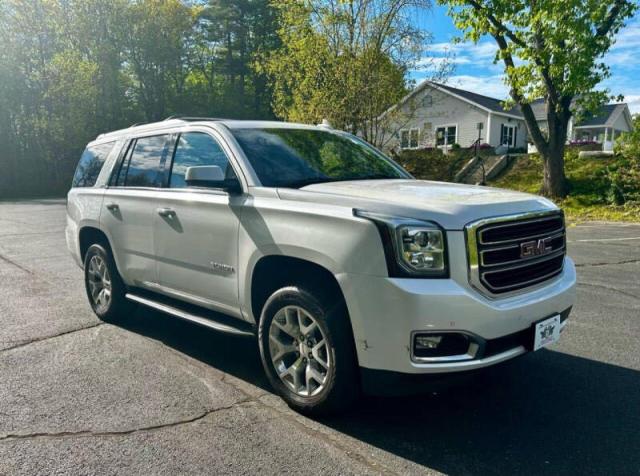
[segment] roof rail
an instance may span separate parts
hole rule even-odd
[[[172,120],[177,119],[175,120],[192,121],[219,121],[226,120],[223,118],[206,117],[190,116],[176,115],[172,115],[163,120],[165,121]]]

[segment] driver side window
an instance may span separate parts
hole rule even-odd
[[[187,168],[197,166],[209,166],[214,165],[220,167],[225,175],[225,180],[236,179],[236,176],[231,166],[225,153],[217,141],[206,133],[195,132],[181,134],[179,138],[174,156],[169,183],[169,188],[183,188],[188,187],[185,181],[185,176]]]

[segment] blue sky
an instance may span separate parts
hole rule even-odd
[[[446,82],[450,85],[501,99],[507,97],[508,91],[502,80],[502,65],[493,63],[496,47],[492,38],[483,39],[477,44],[467,43],[453,44],[452,40],[460,34],[446,13],[446,8],[436,5],[431,12],[420,13],[415,20],[421,27],[433,34],[433,41],[428,50],[423,62],[429,64],[439,61],[446,55],[450,56],[456,68]],[[616,43],[604,59],[611,68],[611,77],[602,84],[615,95],[622,94],[629,105],[632,113],[640,113],[640,17],[636,16],[628,21],[627,26],[618,34]],[[412,77],[418,82],[430,73],[418,70],[411,73]]]

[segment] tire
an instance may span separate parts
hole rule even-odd
[[[133,309],[133,304],[126,299],[126,286],[118,272],[115,262],[110,251],[101,244],[92,244],[85,255],[84,264],[85,286],[90,305],[99,319],[106,322],[117,322],[125,318]]]
[[[317,416],[335,413],[345,410],[357,399],[360,389],[360,383],[353,336],[346,308],[342,300],[334,297],[321,298],[319,294],[296,286],[280,288],[270,296],[262,310],[258,331],[261,359],[268,378],[273,387],[291,408],[303,414]]]

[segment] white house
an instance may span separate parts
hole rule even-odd
[[[468,148],[477,141],[496,147],[503,145],[512,148],[527,148],[527,127],[519,107],[504,109],[502,100],[493,98],[432,81],[424,81],[401,101],[383,114],[380,119],[384,126],[386,137],[379,141],[385,150],[413,149],[436,147],[448,150],[455,144]],[[603,144],[604,150],[611,150],[614,139],[621,133],[632,129],[632,121],[628,106],[624,103],[604,105],[597,114],[588,115],[575,125],[571,121],[567,140],[574,141],[590,140]],[[542,129],[546,129],[546,114],[544,100],[538,100],[531,105]]]
[[[569,122],[568,140],[572,142],[595,142],[602,145],[602,149],[605,151],[613,150],[613,145],[615,140],[621,133],[631,131],[633,127],[633,120],[627,103],[619,103],[617,104],[608,104],[604,105],[594,114],[587,114],[574,123],[573,119]],[[533,111],[540,126],[543,130],[547,129],[546,111],[544,101],[538,100],[532,104]]]
[[[383,114],[387,121],[385,126],[388,136],[384,142],[384,149],[389,150],[435,147],[449,149],[455,144],[464,147],[469,147],[479,140],[492,146],[506,145],[512,148],[527,148],[527,131],[523,117],[518,108],[505,109],[501,100],[430,81],[424,81],[400,102]]]

